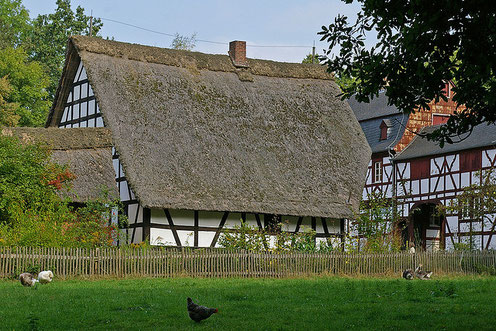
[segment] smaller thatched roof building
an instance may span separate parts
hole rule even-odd
[[[109,129],[103,128],[73,128],[69,129],[47,128],[19,128],[2,128],[2,135],[18,137],[22,142],[29,143],[39,143],[48,147],[51,151],[51,160],[56,163],[63,165],[67,165],[69,169],[76,177],[73,181],[73,187],[68,191],[62,193],[66,196],[69,196],[74,202],[83,202],[100,197],[103,189],[107,191],[114,197],[119,197],[115,180],[115,173],[112,164],[112,142]]]

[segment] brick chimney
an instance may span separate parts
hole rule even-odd
[[[231,41],[229,44],[229,55],[233,63],[236,67],[248,67],[248,62],[246,58],[246,41],[239,41],[235,40],[237,41]]]

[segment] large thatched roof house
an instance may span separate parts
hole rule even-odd
[[[107,127],[111,132],[115,151],[113,158],[121,199],[125,204],[130,224],[129,234],[133,242],[149,239],[152,244],[215,246],[221,229],[239,224],[241,218],[260,227],[267,226],[276,219],[288,220],[287,231],[298,231],[305,225],[314,228],[320,238],[338,236],[343,232],[343,219],[351,216],[358,206],[370,152],[366,139],[348,104],[337,97],[340,91],[329,75],[319,66],[248,59],[245,55],[245,43],[237,41],[230,44],[230,55],[212,55],[137,45],[79,36],[69,39],[65,68],[47,124],[51,127]]]

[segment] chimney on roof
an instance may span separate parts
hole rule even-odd
[[[229,44],[229,55],[233,63],[236,67],[248,67],[248,63],[246,57],[246,41],[241,41],[235,40],[237,41],[231,41]]]

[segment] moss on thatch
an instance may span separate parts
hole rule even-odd
[[[255,212],[272,214],[331,217],[335,218],[350,217],[358,207],[370,154],[370,150],[360,127],[347,103],[340,100],[338,88],[321,67],[249,59],[249,68],[235,68],[227,56],[161,49],[84,37],[73,37],[72,41],[85,67],[106,125],[111,130],[113,139],[129,183],[143,207],[227,211]],[[54,119],[60,118],[63,107],[57,105],[59,112],[53,115]]]

